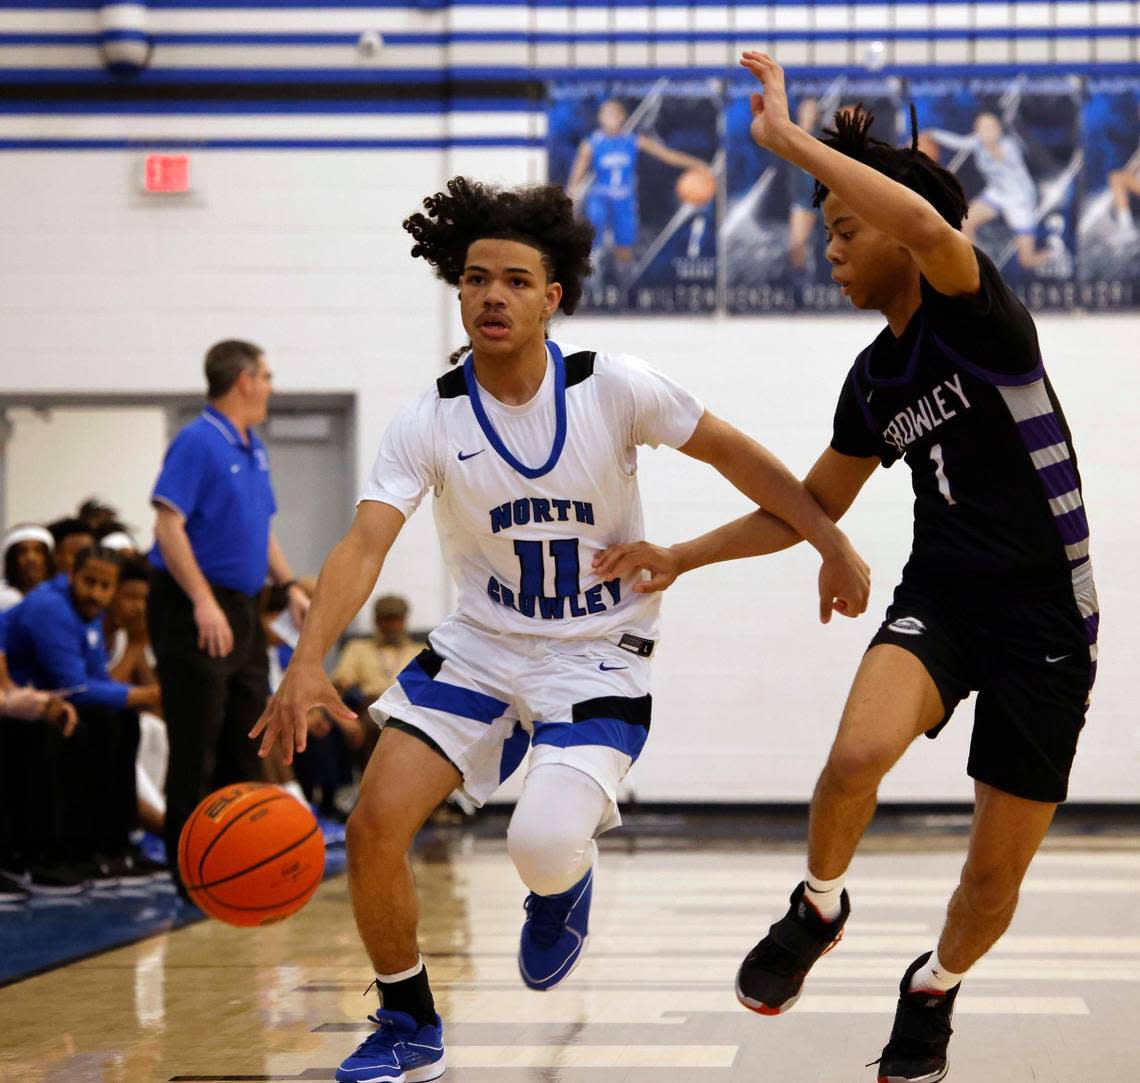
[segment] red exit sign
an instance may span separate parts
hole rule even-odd
[[[188,155],[153,154],[145,156],[144,165],[143,188],[146,193],[159,194],[171,194],[184,193],[190,191],[190,160]]]

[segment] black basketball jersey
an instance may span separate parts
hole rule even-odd
[[[1014,590],[1063,585],[1088,560],[1089,534],[1076,458],[1065,418],[1042,365],[1034,322],[985,254],[977,250],[981,282],[979,294],[967,297],[944,297],[922,280],[922,304],[897,340],[888,326],[857,358],[839,398],[831,447],[842,454],[864,457],[877,456],[887,468],[902,457],[910,465],[915,497],[913,547],[906,573],[943,580],[952,587]]]

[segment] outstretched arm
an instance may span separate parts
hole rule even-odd
[[[762,507],[775,522],[766,527],[766,543],[783,549],[802,537],[818,550],[823,560],[819,580],[820,618],[826,624],[834,610],[854,618],[865,610],[870,588],[869,570],[833,519],[775,456],[735,427],[705,411],[692,436],[679,450],[714,467],[743,494]],[[746,545],[747,530],[742,530],[739,519],[720,542],[739,556],[749,555],[740,548]]]
[[[611,547],[594,559],[595,571],[604,578],[633,576],[639,569],[649,571],[650,578],[637,583],[633,589],[640,594],[664,590],[681,574],[709,564],[778,552],[803,541],[799,532],[769,511],[759,509],[696,538],[665,548],[644,541]],[[817,461],[803,482],[803,486],[830,521],[836,522],[844,515],[878,464],[878,459],[848,457],[828,448]]]
[[[739,61],[762,84],[763,93],[752,94],[752,136],[757,143],[812,174],[863,220],[890,236],[909,250],[922,274],[937,292],[950,296],[976,293],[980,287],[980,276],[975,251],[967,238],[943,219],[936,209],[920,195],[868,166],[828,146],[800,129],[790,118],[782,68],[768,55],[748,50]]]
[[[583,140],[580,144],[570,171],[566,186],[566,190],[572,200],[578,200],[581,194],[579,189],[583,182],[591,165],[593,153],[591,143],[587,140]]]
[[[285,764],[291,763],[294,751],[305,751],[308,711],[319,706],[347,722],[357,717],[340,699],[322,667],[324,657],[367,600],[375,584],[387,554],[405,521],[403,514],[392,505],[368,500],[359,503],[353,524],[325,561],[293,658],[275,695],[250,733],[251,738],[262,736],[259,754],[264,757],[280,743]]]
[[[665,144],[649,136],[641,135],[638,138],[638,149],[665,163],[680,168],[692,168],[709,169],[709,163],[692,155],[669,147]]]
[[[941,129],[933,128],[924,130],[926,134],[937,143],[958,150],[973,146],[976,141],[976,137],[970,134],[960,134]]]

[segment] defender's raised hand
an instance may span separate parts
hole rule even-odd
[[[753,116],[751,131],[754,141],[762,147],[775,150],[786,127],[795,125],[790,117],[783,70],[769,55],[755,51],[746,51],[741,55],[740,64],[753,74],[763,87],[763,93],[751,94],[751,108]]]

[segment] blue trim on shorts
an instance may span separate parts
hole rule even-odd
[[[509,705],[489,695],[429,677],[416,660],[412,660],[398,676],[398,680],[409,700],[415,706],[442,711],[461,717],[478,721],[488,725],[504,714]]]
[[[517,721],[511,734],[503,744],[500,759],[499,782],[501,786],[518,768],[530,747],[530,735],[519,721]]]
[[[533,745],[548,745],[562,748],[595,745],[612,748],[628,755],[634,760],[638,758],[648,738],[648,728],[612,718],[597,718],[576,722],[534,722]]]

